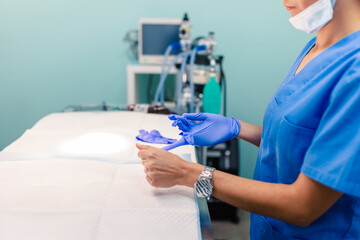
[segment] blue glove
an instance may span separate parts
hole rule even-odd
[[[139,130],[139,134],[140,133],[136,138],[138,140],[145,142],[159,144],[171,144],[177,141],[174,139],[167,138],[161,135],[159,131],[155,130],[153,130],[149,133],[148,131],[143,130]]]
[[[178,126],[181,131],[180,135],[184,136],[178,141],[163,148],[166,150],[170,150],[176,147],[187,144],[199,146],[212,146],[224,142],[228,141],[238,136],[241,127],[239,121],[234,118],[228,118],[221,115],[214,114],[208,113],[195,113],[191,114],[183,114],[183,116],[173,115],[169,115],[169,119],[174,121],[172,126]]]

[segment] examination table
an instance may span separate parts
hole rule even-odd
[[[149,130],[156,129],[166,137],[178,138],[179,130],[172,127],[166,115],[110,111],[112,112],[83,112],[53,113],[41,119],[18,139],[0,152],[0,240],[70,240],[155,239],[187,239],[213,239],[210,221],[205,200],[196,198],[192,188],[178,186],[167,189],[155,188],[146,183],[143,167],[140,163],[135,145],[137,133],[141,129]],[[184,146],[171,151],[189,161],[196,161],[195,150],[193,146]],[[155,145],[160,148],[165,145]]]

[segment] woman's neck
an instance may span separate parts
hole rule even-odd
[[[360,0],[338,0],[334,8],[334,14],[333,18],[330,22],[317,32],[317,37],[316,44],[314,47],[314,51],[322,51],[326,49],[350,34],[360,30]]]

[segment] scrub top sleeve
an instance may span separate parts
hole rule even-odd
[[[305,156],[301,171],[310,178],[345,194],[360,197],[360,60],[340,78],[330,95],[328,106],[322,117],[319,125],[312,142]]]

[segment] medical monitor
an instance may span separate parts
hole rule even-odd
[[[151,64],[162,65],[164,58],[164,54],[168,46],[173,43],[177,43],[180,41],[179,36],[179,28],[181,24],[181,19],[140,19],[139,24],[139,64]],[[180,53],[180,50],[173,50],[169,58],[168,62],[172,60],[176,54]]]

